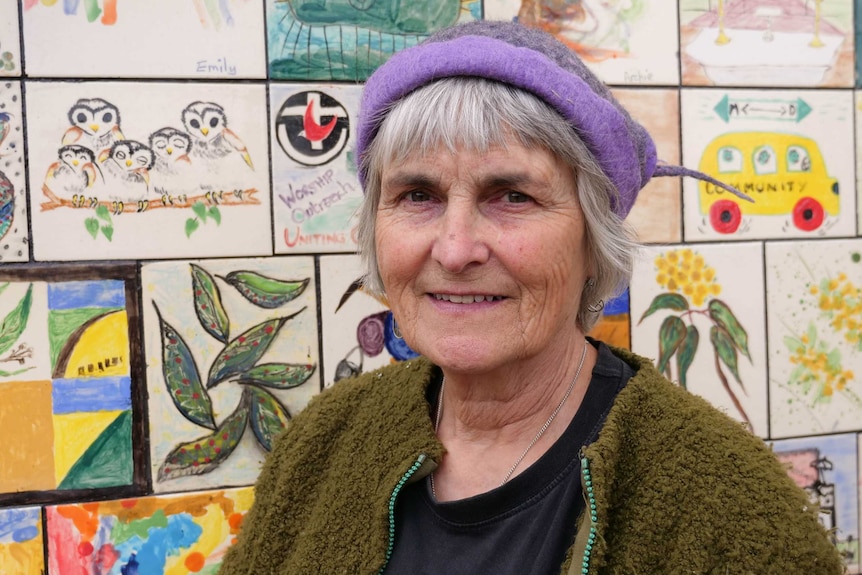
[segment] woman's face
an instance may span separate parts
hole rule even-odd
[[[576,194],[576,178],[562,161],[543,148],[526,148],[512,141],[506,148],[491,148],[486,154],[459,148],[454,155],[444,148],[425,155],[413,154],[402,162],[389,164],[382,172],[382,185],[375,237],[379,269],[388,300],[407,343],[440,366],[454,371],[481,373],[544,354],[552,358],[573,344],[578,345],[583,336],[575,325],[581,294],[591,266],[586,260],[584,218]]]

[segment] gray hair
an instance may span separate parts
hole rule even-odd
[[[383,170],[389,163],[403,161],[412,153],[427,154],[442,146],[454,153],[459,145],[482,153],[493,147],[504,147],[512,137],[525,147],[542,146],[572,167],[577,183],[576,193],[584,214],[587,257],[596,272],[584,288],[577,317],[578,325],[586,334],[600,318],[595,306],[625,289],[631,277],[634,256],[637,246],[627,225],[612,209],[612,202],[618,195],[617,190],[568,122],[542,100],[524,90],[494,81],[470,77],[449,77],[434,82],[416,90],[382,111],[383,118],[378,132],[361,161],[367,175],[364,202],[359,210],[358,241],[365,273],[364,284],[372,293],[385,294],[378,268],[375,240],[375,228]]]

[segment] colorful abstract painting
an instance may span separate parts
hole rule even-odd
[[[853,86],[854,62],[853,0],[679,0],[681,30],[680,37],[684,85],[780,86],[811,87],[817,86],[848,87]]]
[[[479,0],[393,0],[385,2],[346,0],[266,0],[268,49],[270,77],[275,79],[363,81],[394,52],[414,45],[436,31],[459,22],[481,19],[481,8]]]
[[[129,310],[136,302],[127,300],[126,280],[99,280],[8,282],[0,283],[0,312],[4,317],[0,333],[0,363],[0,436],[16,438],[0,447],[0,493],[130,486],[135,481],[132,442],[132,406]]]
[[[28,92],[27,106],[30,147],[30,196],[35,259],[58,260],[236,255],[271,254],[270,223],[265,91],[262,85],[240,84],[180,84],[68,83],[35,83]]]
[[[18,0],[0,0],[0,11],[4,16],[0,21],[0,77],[7,76],[22,76],[20,62],[18,15]]]
[[[601,314],[601,318],[588,334],[588,335],[609,345],[625,349],[631,349],[631,332],[630,299],[628,289],[620,295],[600,304],[601,310],[596,312]]]
[[[798,486],[807,492],[812,502],[818,505],[820,510],[819,518],[824,527],[833,531],[833,540],[844,558],[848,575],[860,574],[859,519],[859,506],[857,448],[857,433],[779,440],[771,443],[772,448],[779,460],[786,466],[788,474]]]
[[[28,74],[44,77],[69,77],[71,69],[75,77],[194,78],[266,78],[263,12],[262,3],[245,0],[148,0],[142,3],[131,0],[89,0],[77,1],[23,0],[23,27]],[[62,38],[62,44],[45,40],[49,38]]]
[[[185,575],[192,573],[213,575],[218,571],[226,551],[234,541],[253,499],[253,489],[244,488],[134,499],[54,506],[46,508],[49,575],[62,575],[73,573],[83,575],[127,575],[136,574]]]
[[[355,221],[363,196],[356,174],[353,153],[355,128],[352,124],[358,110],[361,86],[353,86],[294,84],[273,85],[270,92],[272,116],[270,131],[271,137],[273,182],[274,244],[277,253],[352,252],[356,250]]]
[[[784,242],[767,244],[766,267],[769,342],[771,429],[775,438],[811,434],[858,430],[862,415],[862,239],[813,242]]]
[[[322,329],[323,333],[324,381],[326,386],[344,378],[381,367],[395,361],[408,359],[418,356],[402,338],[396,336],[393,326],[393,317],[384,298],[372,295],[361,286],[362,269],[358,255],[332,255],[320,257]]]
[[[150,461],[154,492],[253,484],[272,443],[288,422],[320,389],[314,265],[313,258],[240,259],[150,263],[142,267],[145,337],[150,427]]]
[[[630,288],[632,329],[632,351],[655,360],[657,369],[673,381],[702,397],[761,436],[768,436],[766,351],[762,273],[763,256],[761,244],[742,243],[738,244],[683,246],[658,246],[644,248],[636,264]]]
[[[663,0],[584,0],[570,1],[548,0],[484,0],[485,19],[506,21],[515,20],[525,25],[548,31],[577,53],[604,82],[621,85],[660,85],[677,84],[679,79],[677,10],[676,3]]]
[[[854,115],[853,95],[850,91],[776,90],[767,92],[750,90],[705,90],[683,89],[682,94],[683,162],[749,195],[754,201],[748,202],[711,183],[688,178],[684,182],[684,225],[686,241],[719,241],[768,238],[821,237],[854,235],[856,226],[856,193],[853,121]]]
[[[41,512],[40,507],[25,507],[0,509],[0,573],[7,575],[43,575],[45,571],[44,567],[43,538]]]
[[[25,183],[24,154],[24,118],[22,114],[20,82],[0,81],[0,262],[23,262],[29,259],[27,212],[27,192]]]

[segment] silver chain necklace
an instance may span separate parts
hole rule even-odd
[[[508,482],[514,472],[532,448],[544,434],[556,417],[571,394],[580,375],[586,356],[588,344],[585,339],[581,358],[577,368],[576,373],[563,397],[552,413],[526,448],[512,465],[500,484],[501,486]],[[434,430],[436,435],[439,426],[442,410],[443,400],[443,396],[446,380],[444,375],[438,397],[435,417]],[[436,500],[436,492],[434,482],[434,472],[429,475],[431,491]]]

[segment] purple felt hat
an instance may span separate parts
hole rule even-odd
[[[512,85],[531,93],[547,103],[569,122],[619,192],[619,201],[614,202],[613,209],[622,219],[628,214],[639,192],[652,177],[688,175],[711,182],[738,195],[738,191],[699,172],[665,164],[657,164],[655,145],[647,131],[633,119],[611,94],[607,87],[590,71],[574,52],[547,33],[514,23],[477,21],[442,30],[418,45],[396,53],[369,78],[364,88],[359,115],[356,158],[359,166],[359,177],[364,189],[366,176],[361,166],[364,155],[377,133],[385,110],[392,104],[418,88],[443,78],[458,76],[477,77]]]

